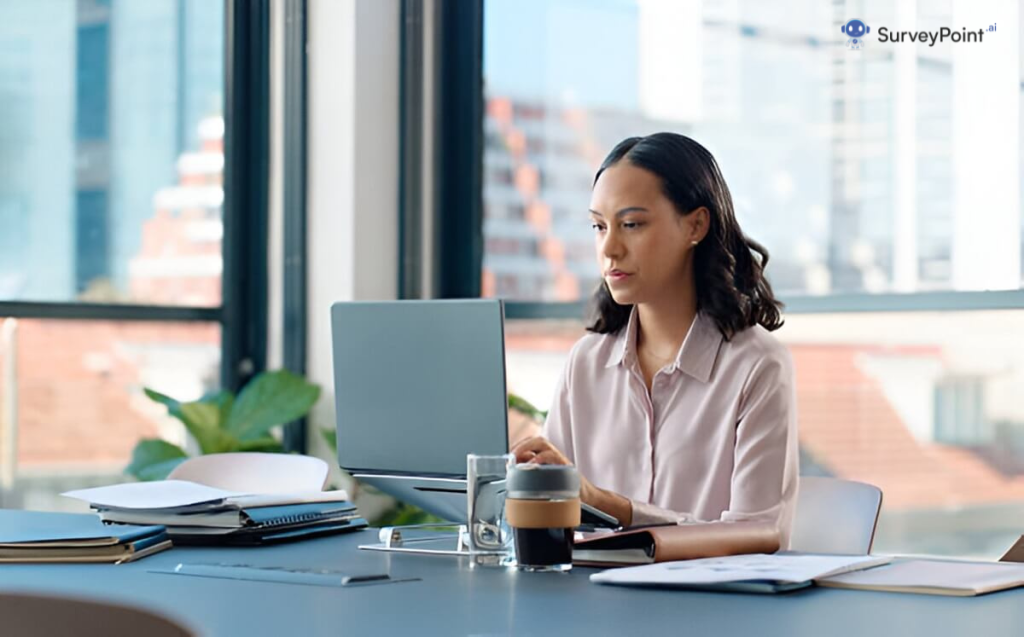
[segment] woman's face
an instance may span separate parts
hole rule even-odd
[[[703,239],[702,224],[706,226],[707,211],[682,216],[662,191],[661,179],[654,174],[623,160],[602,172],[593,189],[590,205],[590,214],[595,233],[596,254],[600,271],[616,303],[626,305],[655,302],[667,296],[676,295],[686,283],[692,260],[693,241]]]

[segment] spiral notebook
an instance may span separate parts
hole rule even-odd
[[[259,545],[293,540],[366,528],[367,523],[360,515],[354,505],[348,502],[325,502],[250,508],[241,510],[242,523],[234,528],[189,525],[188,515],[176,525],[168,526],[168,531],[176,544],[210,544]]]
[[[168,480],[144,483],[129,483],[68,492],[64,495],[89,502],[105,523],[158,524],[166,526],[168,535],[177,544],[232,545],[254,545],[295,540],[320,535],[350,531],[368,526],[344,491],[315,491],[291,493],[253,494],[228,491],[186,481]]]

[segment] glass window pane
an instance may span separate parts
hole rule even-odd
[[[150,388],[180,400],[193,400],[219,387],[221,326],[215,323],[187,323],[14,319],[0,318],[0,507],[77,511],[81,504],[59,496],[60,492],[79,487],[122,482],[135,444],[142,438],[159,437],[179,445],[187,445],[184,426],[167,415],[167,409],[144,396],[143,388]]]
[[[921,553],[998,558],[1019,536],[1024,507],[1024,404],[1019,397],[1024,384],[1024,339],[1018,338],[1024,311],[787,315],[785,326],[774,334],[790,348],[796,372],[802,474],[832,476],[875,484],[883,490],[884,502],[874,550],[884,553]],[[509,391],[529,400],[542,410],[548,409],[569,348],[584,333],[582,322],[508,321],[506,338]]]
[[[847,4],[794,0],[768,5],[754,0],[689,2],[626,0],[486,0],[484,34],[485,114],[483,295],[534,301],[569,301],[588,296],[599,279],[586,211],[593,173],[612,146],[625,137],[667,130],[692,136],[715,155],[729,184],[742,228],[771,251],[770,279],[781,294],[1018,289],[1024,276],[1021,166],[1024,66],[1018,64],[1020,36],[1013,28],[986,36],[981,44],[942,43],[933,47],[878,42],[878,28],[900,22],[932,31],[948,25],[1005,23],[968,0],[921,0],[900,16],[892,3],[870,2],[861,8],[872,30],[862,51],[847,50],[841,28],[848,17]],[[1004,16],[1006,24],[1016,25],[1015,14]]]
[[[0,2],[0,300],[69,301],[215,306],[220,305],[222,183],[224,3],[201,0],[147,0],[140,2],[112,2],[108,0],[52,0],[45,2]]]

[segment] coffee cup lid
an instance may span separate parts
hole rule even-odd
[[[568,465],[540,464],[532,463],[521,463],[510,468],[507,480],[508,497],[522,497],[518,494],[543,493],[549,493],[556,492],[569,494],[569,497],[579,497],[580,483],[579,475],[575,467]]]

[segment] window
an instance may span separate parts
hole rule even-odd
[[[97,302],[217,307],[220,301],[220,256],[223,156],[223,5],[181,0],[115,4],[98,0],[65,0],[60,2],[9,4],[3,8],[0,48],[7,53],[0,62],[0,85],[4,98],[0,111],[0,200],[5,234],[19,237],[7,245],[0,263],[0,300]]]
[[[220,325],[212,322],[166,322],[98,321],[0,318],[0,441],[0,466],[5,467],[8,484],[2,484],[4,508],[59,509],[76,508],[80,505],[57,495],[70,489],[119,482],[139,438],[160,437],[187,448],[184,427],[141,392],[146,387],[183,400],[194,400],[220,386]]]
[[[227,12],[232,3],[183,0],[116,2],[109,0],[58,0],[40,3],[4,3],[0,8],[0,501],[6,506],[54,509],[75,507],[56,495],[70,488],[118,481],[138,439],[157,436],[185,444],[185,432],[141,392],[146,386],[187,401],[224,386],[234,388],[262,367],[260,329],[265,316],[265,272],[248,264],[254,254],[266,260],[266,202],[254,194],[267,187],[258,172],[267,159],[258,115],[268,107],[257,78],[268,76],[268,63],[253,51],[266,51],[268,2],[247,2]],[[247,106],[242,111],[225,102],[225,93]],[[224,57],[226,42],[246,53]],[[245,227],[235,222],[235,209],[245,209]],[[246,145],[225,149],[232,136]]]
[[[608,151],[623,138],[667,129],[689,135],[707,146],[720,162],[745,232],[770,248],[772,284],[784,295],[1019,289],[1024,271],[1020,173],[1021,137],[1004,134],[1020,130],[1020,74],[1015,62],[1017,34],[994,34],[970,51],[952,44],[921,48],[869,42],[863,51],[847,51],[840,31],[849,7],[794,0],[771,12],[754,2],[683,3],[633,0],[485,2],[484,40],[485,110],[483,295],[526,301],[575,301],[588,296],[598,281],[586,208],[593,174]],[[918,2],[915,19],[921,26],[950,24],[956,6],[957,20],[993,21],[961,10],[966,2]],[[897,18],[885,3],[848,6],[871,17],[871,24],[892,24]],[[1000,140],[980,141],[975,137],[996,131]],[[971,52],[985,46],[984,57]]]
[[[625,137],[668,129],[691,136],[712,150],[729,184],[742,228],[772,252],[767,274],[787,305],[786,324],[776,335],[789,347],[796,365],[802,472],[877,483],[886,494],[875,546],[878,551],[998,557],[1018,536],[1024,498],[1020,477],[1024,461],[1024,413],[1013,393],[1024,381],[1024,356],[1015,327],[1024,317],[1021,158],[1024,136],[1018,33],[998,32],[970,51],[947,43],[925,48],[868,41],[861,51],[847,51],[840,26],[855,13],[873,28],[899,23],[926,29],[999,21],[962,0],[918,2],[907,15],[888,3],[822,3],[794,0],[770,8],[754,1],[685,3],[638,0],[485,1],[483,31],[483,253],[481,294],[509,300],[507,334],[509,388],[545,410],[570,346],[583,334],[582,305],[599,281],[586,210],[593,174],[611,147]]]

